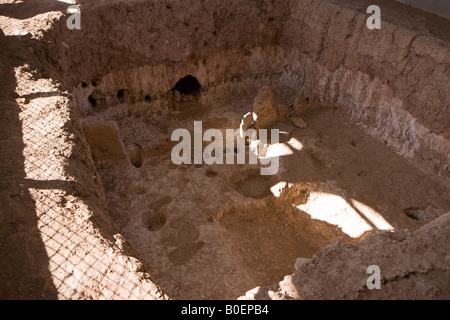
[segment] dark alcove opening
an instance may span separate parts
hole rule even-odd
[[[196,78],[190,75],[187,76],[179,80],[171,90],[172,91],[179,91],[181,95],[187,95],[198,96],[200,93],[202,88],[200,84]]]

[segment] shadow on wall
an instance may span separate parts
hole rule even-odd
[[[399,2],[411,5],[411,6],[430,12],[437,14],[445,18],[450,20],[450,1],[446,0],[396,0]]]
[[[0,299],[57,299],[57,292],[48,269],[49,261],[38,227],[38,220],[35,202],[31,196],[29,190],[37,181],[27,181],[24,165],[24,140],[22,124],[19,117],[20,109],[16,101],[16,81],[14,68],[25,63],[20,53],[11,58],[3,57],[4,50],[0,50],[0,75],[0,129],[0,178],[0,280]],[[16,37],[6,37],[0,29],[0,43],[14,48],[19,46]]]

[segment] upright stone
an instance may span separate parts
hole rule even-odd
[[[274,106],[273,95],[273,91],[267,86],[263,86],[259,91],[254,101],[253,108],[253,113],[257,116],[258,128],[266,128],[273,124],[278,119],[278,113],[276,107]]]

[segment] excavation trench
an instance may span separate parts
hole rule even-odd
[[[336,242],[357,243],[372,233],[406,228],[415,229],[444,210],[439,204],[444,203],[439,190],[434,193],[435,202],[430,202],[430,190],[440,189],[433,178],[425,176],[391,150],[339,116],[335,109],[306,97],[297,97],[284,88],[274,88],[274,98],[279,117],[268,128],[280,129],[279,143],[275,145],[280,161],[277,175],[261,175],[261,164],[248,164],[174,164],[171,157],[178,140],[171,142],[171,134],[177,129],[187,129],[194,140],[194,121],[202,121],[202,133],[209,129],[238,129],[243,115],[252,110],[254,94],[242,92],[224,99],[219,97],[214,89],[204,90],[196,77],[189,75],[157,94],[129,86],[125,89],[113,87],[115,74],[102,79],[96,87],[79,85],[77,101],[84,97],[95,97],[99,102],[78,105],[85,117],[83,127],[101,178],[110,215],[125,237],[137,250],[155,280],[170,297],[176,299],[235,299],[254,287],[270,285],[293,273],[297,258],[309,258],[327,245]],[[410,208],[417,208],[423,220],[415,219]],[[234,83],[228,83],[227,91],[235,92]],[[299,114],[304,123],[298,125]],[[146,94],[153,98],[146,102]],[[224,158],[227,151],[224,140]],[[392,188],[386,189],[386,184],[392,184]]]
[[[424,37],[404,26],[386,23],[382,32],[374,33],[365,29],[365,11],[356,11],[330,1],[297,1],[288,5],[284,0],[261,4],[242,0],[239,4],[174,1],[172,5],[135,1],[125,4],[85,6],[82,31],[69,33],[64,23],[59,23],[45,36],[51,40],[45,51],[45,70],[71,92],[72,102],[100,178],[108,213],[127,243],[131,244],[151,277],[171,299],[236,299],[252,288],[274,284],[295,271],[296,258],[309,259],[326,246],[335,242],[357,243],[374,233],[404,229],[415,230],[450,210],[448,179],[448,117],[445,113],[448,85],[442,78],[448,68],[442,36]],[[239,129],[243,116],[252,111],[255,97],[263,86],[271,87],[277,116],[267,127],[281,130],[280,142],[273,146],[280,160],[278,173],[268,176],[260,175],[260,164],[174,164],[170,154],[177,143],[170,139],[176,129],[186,129],[193,134],[194,121],[202,121],[203,129]],[[423,74],[423,64],[435,71]],[[57,43],[62,34],[66,42],[64,47]],[[89,43],[87,47],[73,46],[69,43]],[[327,26],[332,17],[336,28]],[[160,21],[149,28],[148,21]]]

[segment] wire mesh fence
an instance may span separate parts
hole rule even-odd
[[[0,84],[0,130],[0,172],[2,181],[0,185],[0,210],[1,256],[0,299],[48,298],[71,299],[165,299],[158,286],[151,281],[148,274],[118,231],[108,218],[102,199],[94,167],[88,164],[91,160],[81,131],[74,120],[75,114],[67,93],[62,92],[56,82],[41,76],[38,63],[33,55],[33,45],[37,40],[30,35],[37,30],[42,30],[45,19],[40,18],[40,26],[33,17],[5,15],[4,5],[14,5],[18,3],[1,1],[0,6],[0,45],[4,48],[0,54],[0,69],[2,73]]]

